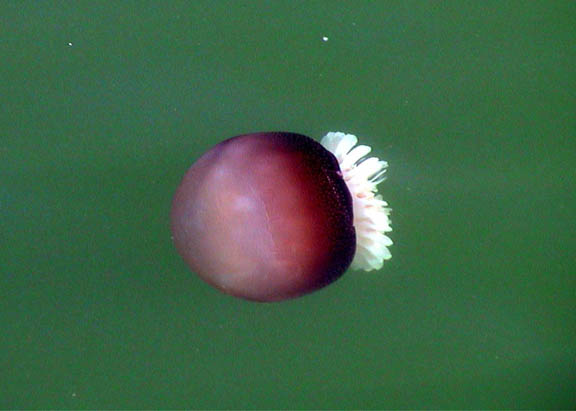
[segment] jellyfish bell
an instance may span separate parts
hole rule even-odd
[[[171,218],[172,231],[176,248],[186,262],[203,280],[227,294],[253,301],[271,302],[294,298],[317,290],[335,281],[351,266],[356,269],[371,270],[380,268],[384,260],[391,257],[387,247],[393,242],[384,234],[391,230],[387,204],[377,193],[376,185],[382,181],[387,164],[375,158],[364,158],[371,148],[357,145],[357,137],[342,133],[328,133],[320,143],[303,135],[286,132],[263,132],[237,136],[219,143],[198,159],[186,173],[173,199]]]

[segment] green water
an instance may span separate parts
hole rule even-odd
[[[571,1],[345,1],[4,1],[0,6],[0,408],[338,408],[573,408],[576,404],[576,170],[576,3]],[[280,304],[253,304],[222,295],[192,275],[171,246],[168,218],[171,196],[188,166],[210,146],[229,136],[259,130],[289,130],[319,138],[329,131],[353,132],[391,165],[381,190],[393,209],[393,258],[379,273],[348,273],[339,282],[315,294]]]

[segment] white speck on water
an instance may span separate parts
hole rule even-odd
[[[322,39],[325,43],[326,42],[330,39],[326,36],[323,36]]]
[[[66,43],[69,45],[67,46],[71,46],[74,44],[71,42]]]

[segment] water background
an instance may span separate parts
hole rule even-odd
[[[576,171],[576,3],[572,1],[109,1],[4,1],[0,6],[0,408],[317,408],[573,408],[576,404]],[[292,130],[318,139],[329,131],[353,132],[391,165],[381,190],[393,209],[393,258],[379,273],[348,273],[339,282],[311,296],[279,304],[249,303],[219,294],[191,274],[172,247],[168,225],[171,196],[185,171],[200,154],[226,137],[261,130]]]

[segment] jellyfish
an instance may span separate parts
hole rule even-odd
[[[203,280],[226,294],[256,302],[276,302],[303,296],[325,287],[340,278],[348,268],[368,271],[381,269],[384,261],[392,258],[388,247],[393,244],[387,233],[391,230],[388,205],[378,193],[377,185],[385,179],[387,163],[375,157],[367,157],[372,148],[359,144],[356,135],[330,131],[319,143],[308,136],[290,132],[259,132],[232,137],[216,145],[198,159],[185,174],[173,198],[171,214],[171,228],[176,249],[190,268]]]

